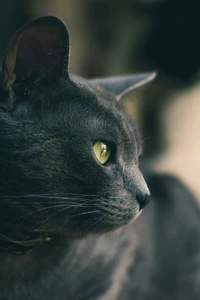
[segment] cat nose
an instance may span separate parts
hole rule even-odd
[[[138,201],[140,206],[140,210],[141,210],[149,203],[150,199],[150,194],[144,193],[145,194],[141,193],[138,193],[136,197],[137,201]]]

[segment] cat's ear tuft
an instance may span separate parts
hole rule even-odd
[[[116,96],[119,101],[122,101],[123,98],[128,96],[131,93],[137,88],[144,85],[153,80],[156,76],[156,72],[151,72],[153,73],[145,73],[132,75],[120,76],[110,77],[106,78],[102,78],[90,80],[91,83],[103,88],[108,91],[112,93]]]
[[[3,63],[1,77],[1,82],[3,90],[8,90],[15,80],[18,81],[25,80],[31,76],[33,76],[33,80],[36,80],[40,78],[53,79],[58,78],[65,74],[68,75],[69,45],[69,35],[66,26],[59,18],[51,16],[45,16],[32,21],[20,29],[12,40],[9,48]]]

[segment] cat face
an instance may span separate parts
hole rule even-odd
[[[109,231],[128,223],[139,215],[140,211],[148,202],[149,192],[139,168],[138,161],[141,150],[140,136],[136,126],[125,113],[121,104],[124,94],[128,93],[136,86],[153,78],[149,75],[131,76],[89,81],[68,74],[69,37],[66,27],[59,19],[52,17],[44,17],[31,22],[19,31],[13,40],[4,61],[1,74],[0,115],[0,195],[0,228],[11,228],[17,232],[31,232],[36,230],[43,232],[56,232],[68,234],[78,234],[97,233]]]

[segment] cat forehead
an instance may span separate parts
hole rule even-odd
[[[117,98],[115,95],[109,92],[98,86],[93,84],[85,79],[77,77],[78,76],[73,76],[72,79],[76,86],[74,90],[75,94],[76,92],[76,88],[78,93],[77,94],[81,103],[81,100],[85,100],[85,105],[88,106],[86,105],[93,107],[92,103],[93,104],[95,105],[98,110],[99,107],[99,110],[106,111],[108,110],[114,114],[114,113],[118,112],[122,112],[122,106],[118,104]]]
[[[80,78],[75,77],[74,79],[79,89],[79,95],[81,95],[77,102],[80,104],[79,110],[79,114],[77,110],[77,118],[82,117],[79,115],[84,114],[89,117],[83,118],[81,121],[87,123],[90,117],[93,121],[93,126],[96,124],[97,128],[101,127],[112,132],[118,133],[125,140],[129,139],[136,135],[139,135],[138,129],[134,121],[129,117],[125,111],[123,106],[118,102],[116,96],[93,84],[89,84],[87,80]],[[78,107],[75,105],[76,109]]]
[[[117,98],[115,95],[105,90],[98,86],[94,85],[90,83],[86,80],[81,78],[76,77],[72,77],[77,86],[79,90],[79,99],[80,103],[84,104],[87,110],[88,107],[95,111],[99,117],[103,116],[108,117],[115,116],[116,120],[120,121],[121,119],[125,120],[126,118],[129,122],[129,118],[125,112],[123,107],[118,103]]]
[[[45,126],[54,127],[58,126],[66,130],[69,128],[75,131],[89,130],[94,132],[95,130],[106,134],[109,131],[114,134],[120,131],[119,135],[124,134],[135,134],[136,129],[134,124],[126,114],[123,108],[114,95],[90,83],[86,80],[73,75],[70,80],[62,80],[59,85],[52,86],[46,89],[37,88],[27,96],[25,96],[24,104],[17,109],[15,114],[19,120],[23,117],[26,119],[31,119],[45,127]]]

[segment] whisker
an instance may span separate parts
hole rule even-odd
[[[83,215],[85,215],[93,213],[97,213],[100,211],[95,210],[91,210],[93,211],[84,212],[76,214],[72,214],[62,219],[65,221],[73,217],[77,217]],[[50,216],[48,217],[47,221],[49,221],[52,217],[53,216],[54,216],[60,212],[65,210],[66,209],[68,208],[64,208],[62,209],[58,211],[57,211]],[[61,230],[65,225],[64,223],[63,226],[60,227]],[[48,225],[48,223],[46,222],[43,224]]]
[[[44,201],[46,202],[36,201],[25,201],[15,202],[11,201],[13,202],[9,202],[9,204],[28,204],[26,203],[31,204],[43,204],[41,205],[48,204],[69,204],[70,206],[77,205],[76,203],[67,201],[54,201],[48,202]],[[86,205],[87,207],[87,204],[83,203],[78,203],[83,206]],[[3,202],[2,206],[4,204]],[[7,204],[6,202],[5,206]]]
[[[0,198],[17,198],[15,199],[24,198],[33,198],[37,197],[46,198],[60,198],[62,196],[63,199],[63,196],[71,196],[72,198],[75,197],[84,197],[82,198],[89,197],[95,197],[99,198],[101,196],[94,194],[84,194],[68,193],[52,193],[50,194],[35,194],[19,195],[15,196],[11,195],[8,195],[0,196]]]
[[[64,219],[66,220],[70,218],[78,216],[85,215],[93,213],[99,213],[99,210],[91,210],[93,211],[83,212],[78,214],[74,214],[67,217]]]
[[[66,207],[65,205],[61,206],[59,206],[63,208],[51,214],[46,220],[44,224],[47,225],[48,224],[47,221],[53,217],[51,216],[54,216],[62,211],[66,210],[67,208],[71,208],[71,205],[70,207]],[[80,206],[76,205],[78,206],[72,208],[79,208],[83,206]]]
[[[47,210],[54,208],[60,207],[69,208],[70,208],[73,206],[71,205],[67,207],[66,206],[66,204],[60,204],[58,205],[54,205],[47,207],[45,207],[38,209],[35,210],[25,214],[21,216],[9,223],[9,225],[11,225],[15,222],[19,221],[24,218],[30,215],[32,215],[39,212]],[[77,204],[79,205],[74,205],[74,207],[79,207],[82,205]],[[18,227],[20,225],[19,223]]]
[[[32,204],[36,204],[40,203],[45,204],[54,204],[63,203],[74,204],[74,201],[79,201],[79,203],[88,205],[87,204],[89,203],[98,201],[99,199],[103,205],[109,205],[109,201],[112,200],[117,200],[120,198],[118,197],[111,197],[107,198],[101,197],[96,195],[95,198],[86,198],[86,195],[83,199],[83,197],[78,198],[76,197],[48,197],[45,199],[53,199],[56,201],[42,201],[41,203],[41,200],[34,201],[30,201],[30,199],[28,199],[25,201],[12,201],[11,202],[12,198],[4,198],[4,203],[2,203],[2,205],[13,204],[22,204],[27,203]],[[118,203],[117,205],[119,208],[120,203]],[[73,200],[73,202],[70,202],[70,200]],[[36,196],[39,198],[42,198],[38,196]],[[17,199],[21,199],[20,197]],[[112,205],[114,206],[113,202]],[[41,197],[44,198],[46,197]],[[27,196],[26,198],[28,198]],[[122,203],[121,205],[123,205]],[[6,200],[8,201],[5,201]]]

